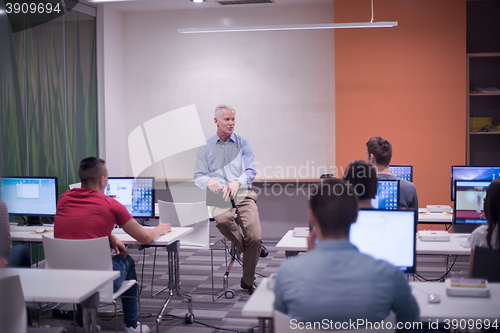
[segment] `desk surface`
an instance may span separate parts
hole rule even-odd
[[[413,294],[419,306],[421,314],[421,320],[425,322],[429,320],[460,319],[500,319],[500,283],[489,283],[491,297],[486,298],[472,297],[451,297],[446,295],[445,283],[439,282],[410,282]],[[267,288],[267,279],[263,279],[256,290],[249,299],[242,309],[242,315],[246,317],[269,318],[273,318],[273,307],[275,298],[274,291]],[[435,304],[428,303],[428,294],[439,294],[442,302]]]
[[[178,240],[182,237],[192,232],[194,228],[190,227],[174,227],[172,231],[165,235],[159,237],[153,242],[148,245],[159,246],[165,246],[169,245]],[[22,227],[16,227],[11,233],[11,237],[13,241],[25,242],[29,242],[42,243],[42,234],[38,234],[31,231],[23,231]],[[115,228],[112,233],[118,237],[124,244],[135,245],[139,245],[140,243],[129,235],[124,232],[122,228]],[[45,232],[44,235],[53,235],[53,231]],[[45,228],[48,230],[53,230],[53,229]]]
[[[85,300],[108,283],[119,277],[119,271],[97,271],[75,270],[43,269],[15,268],[3,268],[0,272],[0,276],[8,277],[19,274],[24,296],[26,302],[50,302],[73,303],[80,303]]]
[[[470,234],[450,233],[450,241],[446,242],[430,241],[421,241],[420,238],[417,238],[416,246],[416,250],[417,254],[450,255],[470,255],[471,247],[465,247],[461,246],[459,242],[463,240],[467,241]]]
[[[446,242],[423,242],[419,239],[417,239],[416,246],[416,254],[449,255],[470,255],[470,248],[464,248],[459,243],[460,240],[467,240],[470,234],[456,234],[450,233],[450,241]],[[289,230],[278,243],[275,247],[279,250],[288,251],[296,251],[303,252],[307,251],[307,237],[293,237],[293,230]]]
[[[276,249],[280,250],[289,251],[296,251],[303,252],[307,251],[307,237],[294,237],[293,234],[293,230],[289,230],[276,245]]]
[[[412,292],[418,303],[420,308],[421,316],[422,321],[434,320],[455,319],[489,319],[491,320],[500,319],[500,283],[490,283],[489,285],[491,296],[486,298],[476,297],[451,297],[446,295],[446,290],[445,283],[439,282],[409,282],[412,288]],[[439,294],[441,298],[440,303],[434,304],[428,302],[428,294]]]
[[[178,240],[182,237],[192,232],[194,228],[190,227],[173,227],[171,232],[168,233],[159,237],[153,242],[147,245],[158,246],[167,246],[173,243]],[[112,234],[121,240],[124,244],[131,245],[140,245],[141,243],[136,240],[131,236],[126,233],[120,228],[114,228]],[[154,228],[152,227],[145,227],[148,228]]]
[[[267,283],[268,279],[264,278],[260,283],[257,288],[242,309],[242,315],[246,317],[269,318],[273,317],[274,304],[275,296],[274,291],[267,288]]]

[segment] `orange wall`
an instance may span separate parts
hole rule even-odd
[[[353,159],[366,159],[366,141],[373,136],[384,136],[393,143],[393,155],[392,164],[412,164],[414,168],[414,182],[417,188],[420,208],[430,204],[450,204],[450,166],[466,163],[466,36],[465,25],[466,0],[375,0],[375,21],[398,21],[399,26],[391,28],[355,29],[339,29],[335,31],[336,125],[336,157],[337,165],[345,168]],[[371,16],[369,0],[334,0],[334,19],[336,23],[353,22],[368,22]]]

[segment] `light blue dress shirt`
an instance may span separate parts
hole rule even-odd
[[[347,322],[351,320],[363,319],[372,322],[380,321],[387,317],[391,310],[396,314],[396,320],[400,322],[408,322],[419,321],[419,310],[418,305],[412,294],[403,272],[385,261],[375,259],[365,254],[361,254],[353,244],[346,240],[326,240],[318,243],[316,249],[282,262],[278,272],[274,290],[276,298],[274,308],[300,321],[307,322],[321,322],[324,318],[338,322]]]
[[[241,188],[246,188],[250,189],[253,181],[256,175],[256,170],[254,164],[254,155],[251,147],[248,141],[234,132],[227,141],[223,142],[216,134],[208,139],[205,145],[198,150],[197,159],[194,172],[194,176],[195,184],[202,189],[206,189],[207,185],[207,181],[211,178],[218,180],[223,185],[238,179]]]

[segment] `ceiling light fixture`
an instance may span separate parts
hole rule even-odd
[[[269,31],[292,30],[338,29],[339,28],[364,28],[387,27],[394,27],[398,25],[398,22],[360,22],[358,23],[342,23],[320,24],[306,24],[284,25],[251,26],[242,26],[210,28],[190,28],[178,29],[178,33],[201,33],[224,32],[260,31]]]
[[[393,27],[398,26],[398,22],[374,22],[374,9],[373,0],[371,0],[371,18],[370,22],[342,23],[312,24],[303,24],[281,25],[248,26],[234,26],[224,27],[202,28],[187,28],[177,29],[178,33],[202,33],[225,32],[263,31],[272,31],[295,30],[341,29],[350,28],[372,28]]]
[[[195,3],[200,3],[204,2],[204,0],[190,0]]]

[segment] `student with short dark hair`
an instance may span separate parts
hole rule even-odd
[[[153,229],[145,229],[136,221],[121,203],[105,195],[104,191],[108,182],[108,171],[104,160],[96,157],[88,157],[81,161],[79,169],[79,176],[81,180],[81,188],[70,189],[60,196],[57,207],[54,225],[54,237],[65,239],[90,239],[104,237],[109,237],[110,246],[115,250],[117,255],[112,258],[113,269],[120,272],[120,277],[114,280],[113,287],[114,293],[120,288],[123,280],[136,279],[135,265],[133,259],[127,255],[127,248],[118,238],[111,233],[116,224],[135,239],[144,245],[152,242],[158,237],[167,233],[171,230],[170,224],[161,224]],[[141,332],[146,333],[150,331],[149,326],[140,324],[136,298],[131,298],[137,296],[137,285],[123,293],[122,301],[125,327],[125,333]],[[81,326],[81,315],[79,315],[79,323]]]
[[[274,289],[275,295],[274,308],[301,322],[320,322],[325,319],[340,322],[361,319],[374,323],[385,319],[391,311],[395,313],[397,322],[408,322],[419,321],[419,309],[404,274],[396,267],[386,262],[361,253],[349,240],[350,225],[356,222],[358,209],[357,199],[352,186],[342,179],[328,179],[323,182],[311,197],[309,203],[309,222],[313,229],[308,240],[309,252],[282,262],[278,272]],[[314,239],[318,241],[316,246]]]
[[[400,202],[399,206],[402,208],[408,208],[418,210],[418,198],[416,188],[413,183],[403,179],[401,179],[391,174],[389,166],[391,161],[393,152],[392,145],[385,137],[372,137],[366,144],[367,149],[368,161],[374,165],[377,169],[378,174],[377,175],[379,180],[385,180],[400,179]]]
[[[347,182],[353,186],[355,192],[358,197],[358,207],[361,209],[372,209],[374,208],[371,201],[376,197],[378,185],[377,170],[371,163],[363,160],[355,160],[346,168],[343,177]]]

